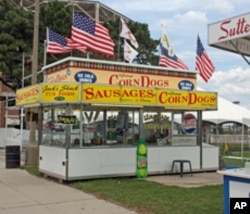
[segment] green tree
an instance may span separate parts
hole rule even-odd
[[[138,50],[139,53],[137,57],[137,60],[139,64],[145,64],[158,65],[159,57],[156,53],[157,53],[157,47],[160,41],[158,40],[154,40],[150,38],[150,33],[147,24],[140,23],[138,22],[134,22],[130,21],[128,24],[129,27],[131,31],[135,36],[139,45]]]
[[[136,59],[137,63],[141,64],[145,64],[158,65],[159,57],[156,53],[157,51],[157,45],[159,44],[159,40],[154,40],[150,38],[150,33],[148,29],[148,25],[142,23],[130,21],[127,23],[130,30],[134,35],[139,45],[138,49],[137,50],[139,53]],[[118,61],[123,61],[124,57],[123,50],[123,38],[120,38],[119,36],[121,29],[121,23],[120,19],[117,19],[113,21],[112,20],[107,23],[103,24],[110,30],[111,39],[112,38],[115,43],[115,51],[116,55],[115,60]]]
[[[71,34],[72,16],[72,10],[73,10],[72,6],[68,6],[64,3],[57,0],[44,4],[42,4],[40,8],[40,15],[39,36],[40,47],[39,54],[39,61],[42,61],[44,57],[44,42],[46,39],[46,29],[47,27],[63,36],[70,38]],[[70,53],[64,53],[66,54],[61,54],[51,55],[47,54],[46,57],[46,64],[62,59],[70,55],[68,54]],[[78,52],[77,50],[70,54],[76,56],[81,56],[83,55]]]
[[[32,55],[33,28],[34,16],[33,12],[25,10],[21,7],[14,5],[10,0],[1,0],[0,11],[0,70],[10,78],[4,79],[0,79],[2,82],[15,90],[21,87],[22,73],[22,57],[24,53],[27,55]],[[70,37],[71,33],[72,17],[72,12],[73,8],[61,1],[56,0],[54,1],[49,1],[48,3],[40,5],[39,28],[39,38],[38,69],[41,69],[44,63],[48,64],[69,56],[69,52],[64,54],[49,55],[45,53],[46,28],[49,28],[66,37]],[[156,48],[160,41],[151,39],[147,24],[129,21],[128,26],[135,36],[139,44],[137,62],[141,64],[146,64],[157,65],[159,58],[156,53]],[[120,30],[120,19],[115,20],[104,23],[104,25],[109,29],[111,37],[115,44],[115,58],[110,58],[90,51],[90,58],[118,61],[123,60],[123,47],[122,40],[119,36]],[[31,74],[31,59],[25,61],[25,76]],[[75,56],[86,57],[86,55],[75,49],[70,55]],[[25,80],[25,85],[30,85],[30,79]],[[42,80],[42,75],[38,77],[38,82]],[[9,84],[9,79],[11,79],[12,84]]]
[[[58,33],[67,37],[70,37],[71,33],[72,17],[73,6],[67,6],[65,3],[55,0],[41,6],[40,13],[40,46],[42,47],[44,39],[46,39],[46,26]],[[159,57],[156,53],[157,52],[156,48],[159,43],[159,40],[154,40],[150,38],[150,33],[147,26],[149,25],[131,21],[127,24],[135,36],[139,44],[137,60],[139,64],[145,64],[158,65]],[[111,58],[94,52],[93,51],[89,51],[90,58],[117,61],[123,61],[123,46],[121,38],[119,38],[120,28],[120,19],[117,19],[104,23],[104,26],[108,28],[110,32],[110,35],[113,40],[115,44],[115,57]],[[50,63],[54,61],[59,60],[68,56],[70,54],[66,53],[65,54],[47,55],[47,63]],[[84,54],[76,50],[71,53],[72,57],[73,56],[87,57]],[[44,47],[43,50],[41,49],[39,56],[40,61],[42,60]]]
[[[33,24],[33,13],[26,11],[20,7],[16,7],[8,0],[1,0],[0,13],[0,66],[0,70],[6,75],[6,78],[2,78],[1,81],[8,86],[13,89],[19,88],[21,86],[22,72],[22,59],[23,53],[30,53],[32,47],[29,45],[32,44]]]

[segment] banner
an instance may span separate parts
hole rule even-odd
[[[39,85],[33,85],[35,86],[31,86],[27,87],[17,90],[16,95],[16,105],[26,105],[38,103],[39,99]]]
[[[186,74],[184,72],[180,74],[175,71],[170,70],[166,70],[167,68],[162,67],[162,70],[158,69],[153,69],[141,68],[141,70],[138,68],[133,68],[132,65],[129,67],[122,66],[108,65],[98,68],[98,64],[96,64],[96,67],[86,68],[70,67],[66,69],[61,69],[55,72],[47,72],[45,75],[45,82],[50,83],[85,83],[100,84],[115,85],[133,87],[155,87],[168,89],[187,90],[196,90],[197,82],[192,72]]]
[[[78,103],[99,104],[97,105],[106,104],[131,105],[132,108],[133,105],[161,107],[180,110],[217,110],[217,93],[213,92],[206,92],[162,89],[149,87],[130,87],[115,85],[108,85],[73,83],[42,83],[39,87],[38,85],[18,90],[16,94],[17,103],[15,104],[20,106],[35,103],[49,103],[53,104],[60,103]]]
[[[53,103],[54,102],[78,102],[79,100],[79,91],[80,85],[77,83],[70,84],[70,83],[63,84],[53,83],[49,83],[45,84],[42,84],[41,87],[41,99],[40,101],[44,103],[45,102]]]
[[[169,107],[181,109],[189,108],[200,109],[217,109],[217,94],[212,92],[183,91],[181,90],[166,90],[154,88],[130,87],[112,86],[108,85],[104,85],[82,84],[82,102],[87,103],[113,103],[117,104],[140,105],[151,105],[162,106],[166,108]]]

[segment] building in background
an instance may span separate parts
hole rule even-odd
[[[20,111],[18,107],[15,107],[15,91],[14,91],[3,83],[4,82],[0,81],[0,128],[8,127],[12,127],[19,128],[20,126]],[[1,72],[0,73],[0,78],[2,79],[6,79]]]

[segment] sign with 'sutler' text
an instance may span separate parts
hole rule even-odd
[[[250,13],[247,13],[242,15],[235,17],[228,18],[208,25],[208,44],[215,47],[229,51],[250,56],[250,42],[248,38],[249,38],[250,34]]]

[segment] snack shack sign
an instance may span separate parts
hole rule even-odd
[[[230,18],[214,23],[208,25],[208,44],[215,47],[245,55],[250,56],[250,13],[247,13],[236,17]]]

